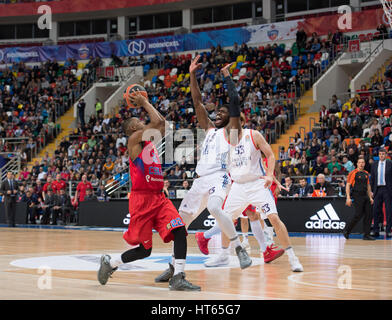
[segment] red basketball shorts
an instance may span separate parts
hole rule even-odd
[[[156,193],[132,191],[129,198],[129,205],[130,221],[128,229],[123,236],[124,240],[132,246],[142,244],[146,249],[150,249],[152,246],[152,230],[155,229],[165,243],[172,241],[174,237],[171,231],[185,225],[177,210],[169,199],[166,198],[162,192]]]

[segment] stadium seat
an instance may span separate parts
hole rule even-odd
[[[389,117],[392,113],[392,109],[385,109],[383,113],[384,116]]]
[[[157,76],[153,76],[152,80],[151,81],[152,83],[156,83],[158,79],[158,77]]]
[[[375,116],[379,117],[383,114],[382,113],[381,109],[376,109],[374,112]]]
[[[176,75],[178,70],[177,68],[173,68],[170,73],[171,76]]]
[[[165,76],[163,75],[162,75],[157,78],[161,81],[164,81],[165,80]]]

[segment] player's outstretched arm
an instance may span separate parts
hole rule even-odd
[[[275,163],[275,157],[272,149],[263,136],[259,131],[253,130],[251,132],[256,148],[257,148],[262,151],[267,159],[268,163],[268,165],[265,180],[265,187],[270,187],[270,186],[275,179],[274,177]]]
[[[190,78],[190,86],[192,98],[195,109],[197,119],[202,129],[207,130],[216,127],[210,119],[209,120],[208,114],[202,102],[202,96],[197,82],[196,75],[196,71],[201,68],[201,63],[197,63],[200,58],[200,55],[197,55],[192,61],[189,68]]]
[[[232,79],[230,75],[230,68],[233,64],[232,62],[221,69],[222,75],[223,73],[225,84],[226,82],[229,98],[229,110],[230,120],[227,129],[229,134],[231,129],[237,130],[239,137],[242,130],[240,116],[240,98],[237,91],[235,87],[234,81]],[[238,142],[233,141],[234,145]]]

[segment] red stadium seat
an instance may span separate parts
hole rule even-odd
[[[376,109],[374,112],[375,116],[379,117],[383,114],[382,113],[381,109]]]
[[[360,42],[362,42],[366,41],[366,35],[364,34],[360,34],[359,37]]]
[[[385,109],[383,113],[384,116],[389,117],[392,113],[392,109]]]

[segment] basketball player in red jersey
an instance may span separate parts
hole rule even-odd
[[[137,118],[126,119],[123,125],[123,130],[128,137],[128,150],[130,157],[130,174],[132,185],[129,201],[130,224],[128,229],[123,236],[124,240],[129,244],[137,247],[124,252],[119,259],[113,259],[108,255],[103,255],[98,273],[99,282],[104,285],[115,270],[121,265],[150,256],[152,249],[152,229],[156,230],[165,243],[174,241],[174,253],[175,261],[173,277],[169,280],[169,289],[183,291],[199,291],[200,287],[192,284],[186,280],[184,271],[187,247],[185,224],[170,200],[165,197],[162,191],[163,187],[163,177],[157,149],[151,141],[146,141],[145,136],[151,137],[151,129],[159,130],[162,136],[165,130],[165,119],[148,101],[141,93],[136,93],[129,98],[135,106],[144,107],[150,117],[150,122],[147,126]]]

